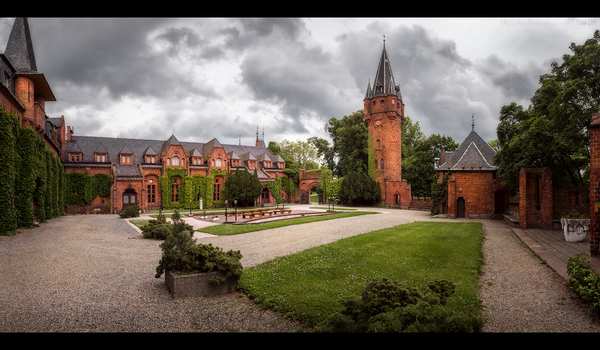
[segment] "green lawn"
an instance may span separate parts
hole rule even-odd
[[[355,236],[288,256],[278,258],[245,270],[239,282],[239,287],[261,305],[283,312],[311,327],[341,308],[338,302],[344,296],[359,295],[368,281],[373,278],[386,278],[419,288],[434,280],[446,279],[456,286],[456,293],[447,303],[454,310],[479,311],[478,280],[483,262],[481,246],[483,237],[481,223],[451,223],[417,222]]]
[[[318,216],[312,216],[290,219],[277,220],[260,224],[248,224],[242,225],[224,224],[216,225],[198,229],[197,231],[218,235],[232,235],[245,233],[269,229],[312,222],[336,219],[354,216],[373,214],[377,214],[377,212],[358,211],[356,212],[343,213]]]

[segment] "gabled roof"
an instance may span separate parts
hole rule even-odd
[[[126,143],[121,149],[119,153],[122,154],[133,154],[133,150],[132,152],[131,150],[127,145]]]
[[[172,135],[167,141],[159,140],[131,139],[85,136],[80,136],[74,135],[71,140],[66,143],[66,153],[71,152],[82,152],[83,156],[82,162],[95,163],[94,154],[96,149],[101,146],[107,150],[109,159],[118,159],[119,155],[124,150],[129,150],[132,155],[132,165],[120,165],[118,161],[115,164],[117,172],[117,177],[126,176],[141,176],[137,163],[144,163],[143,157],[151,152],[162,149],[165,145],[176,144],[184,148],[184,151],[192,156],[203,156],[202,151],[207,148],[223,147],[226,154],[239,158],[244,161],[251,160],[257,160],[258,156],[264,155],[268,157],[273,157],[269,149],[260,147],[239,145],[223,145],[215,139],[206,144],[194,142],[180,142]],[[259,171],[259,177],[268,176]],[[69,162],[65,154],[64,162]],[[240,168],[244,168],[243,164]]]
[[[193,157],[203,157],[203,155],[201,151],[200,152],[199,148],[194,148],[193,151],[192,151],[190,156]]]
[[[486,142],[473,130],[471,132],[456,151],[446,153],[446,161],[437,168],[438,171],[442,171],[483,170],[491,171],[492,170],[497,170],[497,166],[494,165],[493,158],[495,150]]]
[[[154,149],[152,146],[148,146],[145,151],[144,154],[145,155],[158,155],[158,154]]]
[[[97,153],[108,153],[106,149],[101,142],[96,148],[94,152]]]

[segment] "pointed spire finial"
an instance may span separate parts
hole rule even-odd
[[[472,131],[474,131],[474,113],[472,116]]]

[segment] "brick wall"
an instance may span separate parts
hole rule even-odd
[[[590,127],[590,193],[589,197],[590,203],[590,252],[592,256],[598,256],[600,252],[600,213],[596,212],[595,206],[598,201],[595,195],[600,195],[600,113],[597,113],[592,116]]]
[[[552,170],[549,168],[523,168],[520,170],[519,185],[520,200],[519,207],[519,219],[520,227],[525,229],[532,228],[541,228],[552,229],[553,225],[553,213],[554,209],[553,198],[553,183]]]
[[[469,218],[487,218],[493,216],[496,210],[495,196],[497,191],[506,191],[504,207],[507,209],[506,200],[508,197],[506,190],[501,186],[501,179],[494,178],[494,172],[490,171],[454,171],[448,180],[448,207],[447,211],[450,218],[455,218],[459,216],[458,201],[464,201],[464,217]],[[440,174],[441,179],[445,174]]]

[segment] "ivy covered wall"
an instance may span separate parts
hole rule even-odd
[[[60,216],[63,212],[65,201],[65,175],[63,167],[57,156],[48,149],[42,137],[34,129],[21,127],[18,116],[0,108],[0,235],[9,235],[14,234],[17,228],[28,228],[34,226],[34,217],[41,222]]]
[[[185,168],[165,168],[165,176],[161,176],[159,180],[162,203],[163,208],[171,209],[176,208],[189,208],[191,202],[192,208],[199,208],[199,198],[203,198],[203,208],[208,208],[213,206],[213,185],[215,176],[223,175],[227,176],[227,171],[212,170],[211,174],[207,176],[200,175],[188,176]],[[179,177],[179,202],[174,204],[172,196],[172,184]]]

